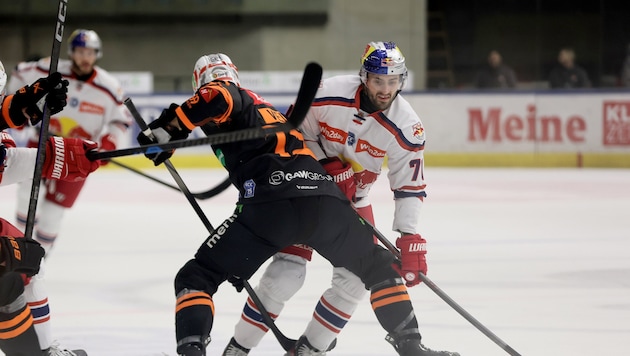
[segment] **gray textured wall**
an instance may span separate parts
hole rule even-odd
[[[316,60],[329,70],[358,70],[360,56],[367,42],[374,40],[395,40],[407,58],[408,68],[414,72],[414,89],[424,89],[426,60],[426,0],[329,0],[328,5],[328,21],[323,24],[312,24],[307,26],[263,24],[217,24],[211,21],[180,21],[170,24],[164,22],[148,23],[93,21],[85,20],[79,15],[73,16],[72,1],[68,3],[67,26],[64,33],[64,41],[74,28],[83,27],[96,30],[102,39],[104,55],[99,64],[110,71],[150,71],[155,74],[156,91],[190,90],[190,76],[194,62],[203,53],[224,52],[230,55],[241,70],[301,70],[308,61]],[[27,23],[23,21],[0,21],[0,58],[8,69],[28,55],[36,53],[48,56],[52,47],[54,12],[49,23],[39,21]],[[66,57],[66,46],[65,41],[62,50],[62,57]]]

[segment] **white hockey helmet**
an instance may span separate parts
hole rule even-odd
[[[0,105],[5,95],[5,90],[7,79],[7,75],[3,65],[1,61],[0,62]]]
[[[393,42],[385,42],[379,41],[377,42],[371,42],[367,44],[364,53],[361,58],[361,68],[359,74],[363,83],[366,82],[368,73],[390,75],[401,75],[401,90],[404,86],[408,76],[408,71],[405,64],[405,58],[397,45]]]
[[[68,55],[71,55],[75,48],[78,47],[90,48],[96,50],[97,59],[100,59],[102,56],[102,45],[101,40],[96,32],[92,30],[82,29],[76,29],[70,36],[68,40]]]
[[[195,92],[202,86],[214,80],[226,80],[240,86],[240,81],[238,75],[237,67],[233,64],[231,60],[227,55],[221,53],[202,55],[195,64],[192,79],[192,87]]]

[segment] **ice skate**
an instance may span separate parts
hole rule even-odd
[[[406,338],[396,339],[388,335],[385,339],[392,344],[400,356],[460,356],[460,354],[456,352],[444,351],[438,351],[430,349],[423,345],[420,341],[420,339],[414,338]]]
[[[308,341],[305,336],[301,336],[292,349],[288,350],[285,356],[317,356],[326,355],[326,351],[322,351],[318,350],[311,345]]]
[[[60,348],[60,347],[57,343],[53,343],[50,347],[42,352],[43,356],[88,356],[86,352],[85,351],[80,349],[76,350],[68,350]]]
[[[178,355],[181,356],[206,356],[205,350],[203,348],[201,344],[197,343],[190,343],[183,345],[180,347],[178,347]]]
[[[223,356],[247,356],[250,350],[246,348],[245,348],[236,342],[234,338],[231,338],[230,342],[229,343],[226,347],[222,355]]]

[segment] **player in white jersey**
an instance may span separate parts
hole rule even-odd
[[[123,94],[120,84],[117,79],[96,64],[97,60],[102,57],[102,48],[101,41],[95,31],[80,29],[73,32],[68,39],[68,53],[71,60],[59,60],[58,71],[69,81],[68,92],[68,105],[59,113],[51,117],[49,129],[51,134],[63,137],[81,138],[97,142],[100,150],[113,150],[123,140],[131,121],[130,116],[122,102]],[[67,209],[72,207],[86,181],[72,182],[45,180],[45,197],[38,208],[37,224],[34,231],[34,237],[49,253],[61,229],[63,215]],[[8,90],[13,91],[20,87],[31,83],[48,71],[50,58],[45,58],[35,62],[24,62],[19,64],[10,78]],[[20,228],[24,228],[26,221],[31,188],[31,182],[23,182],[18,189],[17,221]],[[38,130],[31,127],[32,133],[28,146],[36,147]]]
[[[72,351],[61,349],[52,337],[47,293],[43,281],[43,272],[42,258],[45,250],[33,239],[23,237],[24,233],[0,217],[0,349],[5,355],[82,356],[87,354],[82,350]],[[34,148],[17,148],[13,139],[4,130],[10,128],[17,128],[29,121],[35,125],[43,116],[43,107],[45,102],[52,114],[61,111],[66,104],[67,81],[57,72],[45,78],[40,78],[32,85],[21,88],[14,94],[5,95],[6,73],[0,61],[0,185],[4,186],[31,179],[33,174],[38,151]],[[42,169],[42,175],[44,179],[82,180],[99,167],[98,161],[92,162],[86,158],[86,152],[97,148],[96,143],[75,138],[50,137],[45,146],[46,153]]]
[[[402,254],[402,264],[395,267],[410,287],[421,283],[416,271],[427,272],[425,241],[418,233],[418,219],[425,192],[425,186],[423,173],[425,134],[422,122],[411,106],[400,94],[408,75],[403,55],[394,42],[369,42],[362,57],[359,75],[339,76],[324,80],[301,128],[308,146],[331,175],[362,217],[374,224],[372,208],[368,198],[369,190],[380,174],[384,159],[388,157],[388,176],[395,203],[393,230],[401,234],[396,243]],[[348,321],[366,292],[361,279],[344,268],[334,268],[331,288],[325,291],[315,308],[312,319],[295,346],[287,355],[324,355]],[[274,319],[279,315],[285,304],[303,285],[306,271],[306,262],[311,259],[312,250],[309,246],[295,245],[276,253],[255,290],[268,312]],[[243,356],[256,346],[268,330],[252,300],[248,298],[234,335],[224,352],[223,356]],[[405,335],[388,335],[388,339],[398,351]],[[452,352],[427,350],[421,355],[459,355]]]

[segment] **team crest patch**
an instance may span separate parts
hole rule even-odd
[[[254,196],[255,192],[256,183],[251,179],[249,180],[248,180],[243,184],[244,190],[244,198],[251,198]]]
[[[417,123],[412,127],[413,131],[413,136],[419,139],[422,139],[424,135],[424,128],[423,128],[421,123]]]
[[[356,142],[356,136],[353,132],[349,132],[348,134],[347,141],[348,146],[354,146]]]

